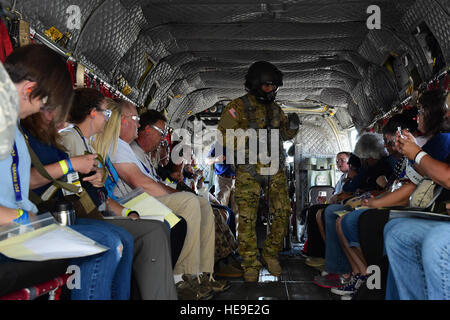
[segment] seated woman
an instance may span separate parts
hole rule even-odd
[[[357,279],[360,275],[364,279],[367,274],[367,269],[368,265],[359,242],[359,229],[363,227],[366,231],[364,235],[366,238],[369,233],[373,235],[373,244],[365,248],[366,256],[371,255],[369,258],[372,263],[379,265],[381,260],[380,253],[383,247],[378,245],[378,241],[375,241],[376,237],[381,237],[381,231],[376,234],[373,230],[383,227],[387,220],[387,216],[380,214],[372,216],[372,213],[366,209],[353,210],[337,220],[337,233],[342,247],[352,268],[353,280]],[[399,114],[393,116],[382,129],[384,144],[394,167],[394,172],[389,180],[384,177],[378,180],[379,184],[383,186],[387,193],[394,191],[401,186],[400,178],[404,176],[406,160],[398,151],[395,147],[395,136],[398,127],[409,129],[414,132],[416,126],[411,124],[405,116]],[[354,286],[355,282],[354,280],[351,285],[341,288],[334,288],[331,292],[342,295],[352,295],[355,290]],[[360,223],[360,216],[364,215],[363,224]],[[344,235],[342,230],[344,227],[346,234]],[[386,210],[385,214],[389,214]]]
[[[95,155],[87,155],[69,158],[62,148],[57,142],[57,131],[55,125],[58,122],[56,117],[56,110],[48,107],[42,109],[39,113],[33,114],[20,122],[27,137],[31,148],[38,157],[44,168],[54,179],[65,178],[69,171],[65,172],[61,163],[70,163],[70,167],[76,172],[87,174],[93,170]],[[119,269],[124,275],[121,279],[120,283],[115,283],[114,288],[115,295],[112,299],[128,300],[130,296],[130,286],[133,243],[131,235],[123,229],[113,226],[103,222],[90,219],[84,219],[78,218],[75,223],[75,227],[81,226],[100,227],[106,229],[110,234],[114,234],[119,238],[121,243],[120,250],[122,257],[119,265]],[[30,193],[39,198],[49,189],[53,189],[53,185],[45,178],[40,175],[33,162],[33,166],[31,170]],[[62,190],[57,190],[51,199],[63,198],[64,195]],[[43,207],[44,212],[48,210],[48,207]],[[38,202],[35,203],[40,207]]]
[[[15,85],[19,98],[19,116],[21,120],[39,111],[41,107],[54,106],[54,113],[64,117],[73,93],[71,79],[64,62],[54,51],[42,45],[28,45],[15,50],[5,61],[5,67]],[[88,257],[74,259],[69,263],[78,265],[82,274],[80,288],[72,290],[71,299],[89,300],[98,299],[104,300],[112,299],[126,299],[129,295],[129,290],[114,292],[114,286],[123,282],[130,270],[126,268],[126,261],[121,259],[121,251],[122,243],[118,236],[110,233],[108,228],[101,226],[95,226],[76,225],[69,227],[111,249],[103,253]],[[29,185],[35,183],[34,178],[30,176],[31,161],[24,136],[18,127],[15,134],[14,145],[15,155],[0,161],[0,166],[4,172],[10,172],[12,163],[17,163],[19,180],[15,189],[12,177],[3,181],[1,188],[0,205],[3,209],[0,214],[0,225],[16,222],[25,225],[38,211],[36,207],[29,199]],[[93,159],[87,159],[83,170],[90,170],[93,165]],[[11,262],[10,258],[0,255],[0,263]],[[13,260],[12,266],[21,263]],[[40,276],[36,273],[36,282]],[[59,175],[63,174],[60,166]],[[38,265],[43,263],[36,263],[29,266]]]
[[[450,223],[446,221],[438,221],[414,218],[397,218],[388,222],[384,230],[385,249],[389,260],[389,272],[386,291],[386,299],[450,300],[449,262],[448,249],[450,245]],[[412,135],[404,131],[402,137],[398,136],[397,144],[401,152],[414,162],[419,172],[428,177],[445,188],[437,201],[449,202],[450,174],[449,155],[443,160],[444,154],[449,152],[450,134],[440,131],[447,128],[450,113],[445,102],[446,95],[437,91],[422,95],[419,122],[424,119],[425,125],[425,132],[434,136],[423,146],[422,151],[416,144]],[[431,116],[435,121],[426,122]],[[435,122],[437,118],[442,120]],[[431,122],[435,125],[430,127]],[[444,149],[440,153],[439,149]]]
[[[116,216],[125,216],[131,219],[111,219],[105,220],[110,224],[123,228],[133,236],[135,249],[133,260],[133,282],[137,284],[133,296],[146,300],[167,299],[177,299],[171,265],[169,232],[162,222],[155,220],[141,220],[138,213],[122,206],[115,201],[108,197],[107,190],[103,187],[91,187],[86,188],[90,196],[100,210]],[[70,156],[78,156],[86,153],[95,154],[96,152],[92,146],[92,137],[103,131],[105,125],[111,115],[111,111],[107,109],[107,100],[101,93],[93,89],[84,88],[75,90],[74,97],[68,120],[73,126],[60,131],[61,141]]]
[[[381,135],[372,133],[366,133],[361,136],[356,145],[353,153],[361,159],[361,167],[357,175],[347,184],[343,188],[344,191],[355,191],[359,190],[365,192],[382,188],[376,182],[379,176],[391,177],[392,169],[386,161],[387,155]],[[344,210],[346,206],[338,204],[334,204],[327,207],[323,212],[325,222],[322,227],[325,234],[325,270],[328,274],[315,278],[315,283],[320,286],[330,288],[341,287],[347,282],[351,280],[351,267],[340,245],[336,230],[336,221],[339,216],[336,212]],[[323,224],[319,211],[317,220],[319,225]]]
[[[103,130],[95,135],[92,145],[93,149],[104,159],[106,168],[107,178],[105,181],[105,187],[107,191],[107,196],[115,202],[117,199],[114,193],[114,189],[116,186],[119,178],[118,174],[110,160],[109,153],[115,153],[120,132],[121,125],[122,111],[114,101],[109,99],[105,99],[107,103],[108,110],[111,110],[111,117],[107,122]],[[182,217],[178,216],[180,220],[176,225],[171,228],[168,225],[168,229],[170,234],[170,242],[172,262],[172,268],[174,268],[182,249],[185,240],[187,229],[186,221]]]
[[[380,255],[381,249],[383,247],[382,238],[375,234],[380,234],[389,217],[389,210],[376,210],[379,212],[373,212],[373,210],[361,209],[351,212],[346,215],[337,223],[338,233],[345,251],[354,267],[356,273],[366,274],[367,267],[367,263],[363,254],[359,247],[359,234],[358,229],[363,227],[366,233],[370,235],[374,239],[372,246],[378,247],[378,255]],[[429,141],[422,147],[432,155],[442,161],[446,159],[450,153],[450,136],[446,133],[439,133],[445,123],[445,98],[442,93],[435,91],[431,91],[423,94],[420,99],[421,107],[418,120],[419,129]],[[409,201],[409,197],[416,188],[416,183],[408,180],[403,186],[393,192],[389,192],[378,198],[372,198],[364,201],[363,205],[373,208],[379,208],[397,206],[407,206]],[[340,294],[352,294],[355,290],[350,288],[349,290],[340,290]],[[364,223],[357,223],[364,215]],[[350,249],[349,246],[356,247]]]

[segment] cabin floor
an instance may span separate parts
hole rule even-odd
[[[224,292],[214,296],[214,300],[340,300],[340,297],[331,293],[329,289],[319,287],[313,283],[314,277],[322,272],[319,269],[313,268],[305,264],[306,256],[302,254],[303,243],[291,243],[291,249],[281,252],[279,256],[279,260],[283,270],[281,277],[277,278],[273,276],[265,269],[260,270],[259,282],[249,283],[245,282],[243,278],[227,278],[231,285],[231,288]],[[262,248],[263,241],[265,238],[265,226],[260,224],[256,227],[258,238],[258,247]],[[220,280],[225,278],[216,277]]]

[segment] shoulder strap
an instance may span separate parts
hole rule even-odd
[[[32,148],[31,147],[28,140],[28,136],[27,135],[23,133],[22,129],[19,125],[20,132],[21,131],[25,138],[26,143],[31,159],[32,162],[37,171],[45,178],[50,181],[54,185],[59,188],[63,188],[74,193],[78,193],[80,192],[79,188],[71,184],[58,180],[54,179],[47,171]]]
[[[257,123],[256,119],[255,108],[252,106],[250,101],[248,95],[244,95],[241,99],[243,101],[244,107],[245,112],[248,120],[248,124],[249,128],[255,129],[259,129],[258,123]]]

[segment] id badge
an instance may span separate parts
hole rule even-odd
[[[80,181],[78,172],[73,172],[71,173],[66,175],[66,182],[75,186],[81,191],[81,183]],[[63,189],[62,189],[64,196],[73,195],[74,193],[70,191]]]

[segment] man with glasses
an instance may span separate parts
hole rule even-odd
[[[120,137],[116,152],[112,157],[112,162],[119,175],[119,179],[115,192],[116,196],[122,197],[135,188],[142,187],[146,192],[168,207],[176,214],[184,218],[187,224],[187,232],[183,247],[174,269],[174,277],[179,299],[203,300],[211,298],[213,290],[217,292],[227,289],[228,284],[220,281],[215,281],[212,277],[214,262],[215,228],[212,208],[207,200],[187,192],[178,192],[162,183],[159,178],[150,160],[148,154],[156,149],[161,143],[166,134],[165,125],[167,120],[162,114],[154,110],[149,110],[139,118],[135,106],[125,101],[121,101],[119,105],[122,109],[122,115]],[[133,144],[134,151],[130,145]]]
[[[333,196],[342,192],[342,188],[347,178],[347,176],[349,169],[348,160],[350,156],[350,152],[339,152],[336,157],[336,166],[339,171],[343,173],[335,186],[335,191],[334,189]]]

